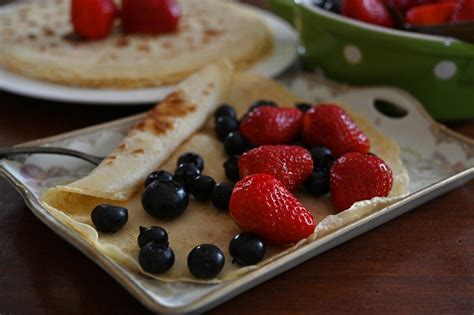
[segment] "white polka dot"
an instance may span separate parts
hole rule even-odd
[[[455,63],[453,62],[448,60],[444,60],[436,64],[436,65],[433,70],[435,76],[439,79],[443,80],[447,80],[451,78],[455,75],[457,71],[457,67]]]
[[[348,45],[344,47],[344,56],[348,63],[355,64],[357,64],[361,62],[362,58],[362,54],[359,48],[353,45]]]

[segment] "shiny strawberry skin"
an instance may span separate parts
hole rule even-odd
[[[290,143],[298,137],[302,129],[303,113],[296,108],[280,108],[269,106],[260,106],[250,111],[242,120],[240,124],[240,133],[249,141],[254,145],[275,144],[281,144]]]
[[[337,160],[331,168],[330,175],[330,182],[331,196],[334,207],[340,211],[350,208],[356,201],[369,200],[375,197],[386,197],[390,193],[393,183],[393,178],[391,169],[387,166],[383,160],[373,155],[352,152],[344,155]]]
[[[272,175],[282,183],[288,190],[292,191],[305,181],[311,174],[313,169],[313,161],[310,152],[304,148],[299,146],[283,145],[264,145],[246,152],[239,158],[238,165],[240,179],[252,174],[263,173]]]
[[[72,0],[71,7],[71,20],[75,33],[86,39],[93,40],[101,39],[106,37],[110,34],[116,12],[115,4],[113,0]]]
[[[341,14],[364,22],[381,26],[392,27],[394,26],[393,20],[391,15],[387,8],[382,0],[342,0],[341,5]]]
[[[268,242],[279,245],[283,245],[295,243],[307,237],[313,233],[316,225],[315,219],[309,211],[305,209],[295,196],[290,193],[279,181],[272,176],[267,174],[255,174],[246,177],[237,183],[231,196],[229,208],[230,214],[236,224],[240,226],[244,231],[253,233],[263,238]]]
[[[455,2],[441,2],[439,3],[427,4],[414,7],[407,11],[406,16],[406,23],[414,25],[433,25],[447,23],[451,20],[455,9]]]
[[[157,34],[173,32],[177,30],[181,13],[180,6],[176,0],[122,0],[122,8],[121,12],[123,29],[125,33],[148,34]]]
[[[322,104],[314,107],[305,114],[303,128],[303,142],[312,147],[320,145],[329,148],[336,157],[340,156],[348,152],[354,152],[367,153],[370,148],[370,143],[369,139],[344,110],[339,106],[331,104]]]
[[[453,14],[452,21],[455,22],[459,22],[463,21],[474,20],[474,0],[458,0]]]

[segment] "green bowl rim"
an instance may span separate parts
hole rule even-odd
[[[439,43],[443,46],[455,47],[464,51],[468,55],[474,56],[474,44],[467,43],[463,41],[450,37],[411,32],[375,25],[349,18],[342,15],[325,10],[314,5],[311,0],[294,0],[295,4],[303,7],[313,12],[326,18],[334,20],[350,27],[362,29],[366,31],[387,35],[393,38],[399,38],[412,39],[418,41]]]

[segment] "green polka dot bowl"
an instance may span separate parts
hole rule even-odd
[[[269,4],[276,13],[293,23],[299,32],[302,45],[300,50],[303,66],[308,69],[321,68],[327,76],[333,79],[357,85],[395,85],[408,91],[420,100],[435,119],[443,120],[454,120],[474,118],[474,45],[450,38],[396,30],[360,22],[319,8],[313,5],[311,0],[269,0]]]

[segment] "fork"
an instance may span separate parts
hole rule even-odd
[[[93,155],[70,149],[55,147],[32,146],[26,147],[14,147],[0,148],[0,159],[10,157],[15,155],[30,154],[50,154],[63,155],[75,157],[86,161],[92,164],[96,165],[100,164],[104,157],[100,157]]]

